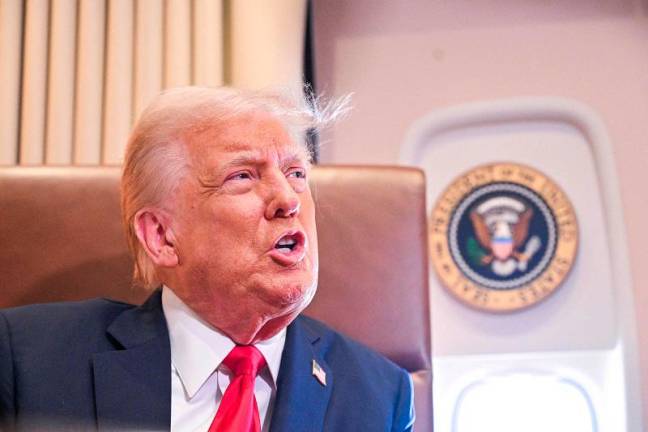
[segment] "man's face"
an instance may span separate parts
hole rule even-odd
[[[318,264],[317,243],[314,205],[307,179],[310,168],[305,148],[294,141],[281,123],[266,112],[239,115],[224,124],[209,128],[189,138],[188,149],[191,167],[188,174],[180,184],[172,204],[174,241],[179,260],[172,288],[180,298],[204,319],[241,344],[270,337],[290,322],[311,300],[316,288]]]

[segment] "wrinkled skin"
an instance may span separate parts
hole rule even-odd
[[[308,182],[310,164],[304,145],[294,142],[287,130],[277,119],[264,112],[239,115],[223,124],[208,128],[186,139],[190,167],[166,205],[169,222],[163,235],[176,258],[159,269],[160,279],[203,319],[229,336],[237,343],[246,344],[269,338],[285,327],[308,305],[316,290],[318,263],[315,210]],[[275,244],[286,232],[303,237],[303,248],[285,257],[276,251]]]

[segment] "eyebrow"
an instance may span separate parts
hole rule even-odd
[[[199,176],[201,183],[207,184],[215,181],[227,171],[233,168],[249,165],[262,165],[266,163],[266,159],[256,152],[245,152],[238,155],[216,170],[209,170],[209,172]],[[292,152],[284,157],[280,161],[280,166],[284,167],[296,163],[302,164],[306,167],[310,167],[311,163],[308,157],[308,152],[305,150],[298,152]],[[236,151],[232,146],[226,150],[228,151],[235,152],[240,152],[240,148]]]
[[[261,165],[266,163],[266,158],[255,152],[246,152],[235,157],[222,166],[221,170],[226,170],[232,167],[247,165]],[[303,163],[308,166],[310,163],[306,151],[301,152],[293,152],[280,159],[279,163],[281,167],[295,163]]]

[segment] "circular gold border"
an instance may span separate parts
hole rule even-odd
[[[565,279],[575,262],[579,239],[578,224],[575,212],[567,196],[557,184],[536,169],[517,163],[495,163],[476,167],[460,175],[446,188],[437,201],[430,216],[429,223],[430,259],[437,276],[447,291],[464,303],[479,310],[500,313],[513,312],[533,306],[553,293]],[[514,289],[500,290],[485,287],[470,280],[463,275],[452,258],[450,251],[447,232],[452,214],[462,199],[477,188],[496,182],[507,182],[524,186],[538,194],[546,203],[552,211],[556,223],[557,237],[554,255],[544,271],[530,283]]]

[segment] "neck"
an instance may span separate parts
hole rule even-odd
[[[217,328],[229,337],[236,343],[240,345],[248,345],[272,338],[291,323],[295,318],[299,314],[295,313],[285,316],[277,317],[260,323],[240,323],[230,328],[224,328],[214,324],[209,323]]]

